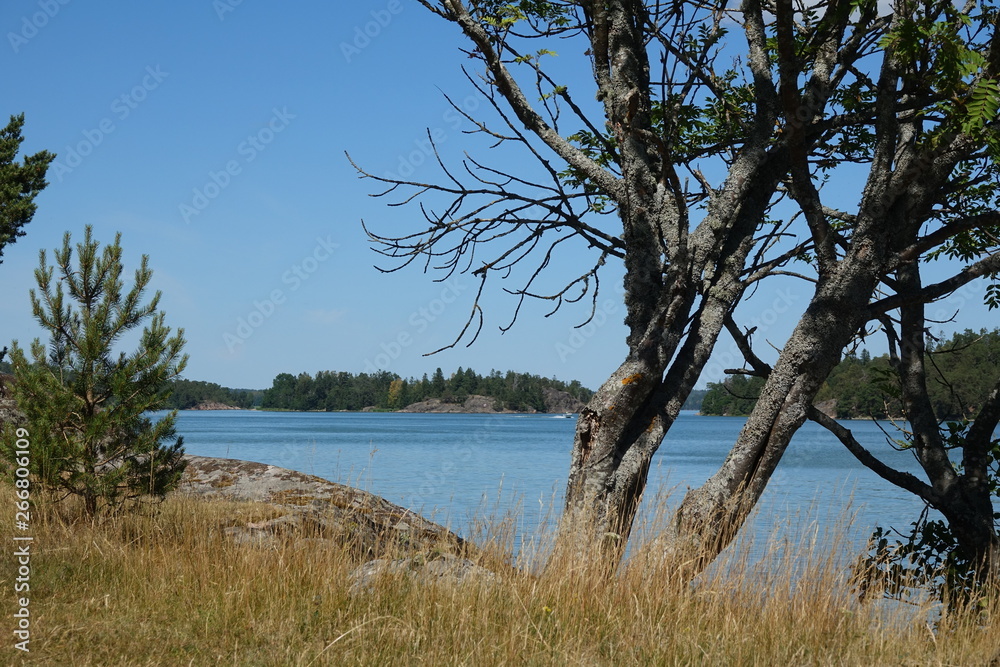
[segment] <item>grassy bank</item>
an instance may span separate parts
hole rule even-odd
[[[536,664],[540,665],[701,664],[709,665],[886,664],[987,665],[1000,657],[1000,639],[994,620],[978,625],[957,620],[932,629],[924,609],[858,603],[829,563],[829,554],[813,554],[813,565],[797,573],[798,586],[776,574],[766,582],[750,568],[732,565],[690,586],[677,586],[654,568],[633,566],[613,581],[596,581],[570,569],[538,578],[522,574],[504,576],[501,582],[431,586],[384,578],[371,593],[351,597],[348,592],[348,574],[358,563],[349,553],[319,541],[297,540],[270,549],[236,545],[224,535],[224,527],[273,517],[280,510],[258,505],[174,498],[162,505],[156,514],[91,524],[70,521],[63,511],[35,513],[31,582],[31,664],[72,665],[222,664],[245,665]],[[25,657],[13,648],[16,558],[5,547],[0,563],[6,625],[0,663],[17,664]],[[7,487],[0,489],[0,502],[12,508],[14,497]]]

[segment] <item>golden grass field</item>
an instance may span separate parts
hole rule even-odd
[[[0,571],[7,612],[0,663],[44,665],[968,665],[1000,665],[1000,638],[994,609],[975,616],[945,615],[931,607],[858,601],[828,552],[796,554],[797,574],[788,576],[778,551],[765,576],[736,553],[691,585],[680,585],[636,555],[616,578],[595,577],[572,567],[549,567],[541,577],[510,569],[494,582],[432,585],[385,577],[368,594],[349,595],[347,574],[360,563],[345,550],[314,540],[293,540],[266,548],[236,545],[222,533],[226,526],[269,518],[282,511],[270,506],[172,497],[151,512],[98,522],[81,521],[69,505],[36,508],[32,528],[30,655],[14,649],[14,577],[18,567],[12,549],[3,549]],[[13,491],[0,487],[0,502],[13,507]]]

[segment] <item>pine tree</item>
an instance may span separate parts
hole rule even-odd
[[[162,496],[177,485],[184,468],[182,440],[175,432],[176,410],[154,423],[145,413],[162,408],[170,393],[170,380],[180,375],[185,365],[183,329],[172,336],[158,307],[159,291],[146,304],[141,303],[153,273],[144,254],[130,290],[123,295],[121,235],[101,250],[88,225],[83,243],[76,244],[76,267],[69,232],[65,235],[62,249],[55,252],[55,266],[47,264],[45,251],[40,252],[40,267],[34,271],[40,292],[30,292],[34,316],[51,335],[47,348],[37,338],[30,347],[31,362],[15,340],[11,354],[15,373],[14,397],[26,421],[21,425],[29,430],[32,446],[31,471],[38,483],[64,496],[80,496],[90,517],[104,509],[115,510],[131,506],[144,496]],[[144,324],[137,348],[132,354],[115,351],[125,335]],[[15,442],[8,434],[3,443]]]
[[[17,238],[24,235],[22,227],[31,221],[36,209],[35,197],[47,184],[45,177],[47,169],[55,155],[46,151],[42,151],[32,156],[25,156],[21,164],[14,161],[23,140],[20,132],[24,122],[24,114],[11,116],[9,124],[0,131],[0,260],[5,245],[14,243]]]
[[[442,397],[447,387],[446,384],[442,369],[438,367],[433,374],[431,382],[431,396],[437,398]]]

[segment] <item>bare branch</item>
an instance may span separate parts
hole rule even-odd
[[[910,473],[899,471],[885,464],[866,449],[854,438],[852,432],[814,406],[810,406],[808,410],[808,418],[831,432],[861,464],[878,475],[885,480],[923,499],[927,502],[933,504],[938,501],[938,495],[932,487]]]
[[[483,275],[469,316],[465,324],[453,342],[435,350],[424,354],[421,356],[431,356],[448,349],[454,348],[463,337],[473,321],[478,314],[478,326],[472,338],[466,345],[467,348],[474,343],[482,329],[483,323],[482,309],[479,305],[479,300],[482,294],[487,277]]]
[[[753,372],[749,374],[765,378],[769,376],[772,369],[770,365],[760,359],[753,351],[750,338],[756,329],[756,327],[745,332],[741,332],[730,312],[725,317],[725,326],[727,330],[733,338],[745,359],[753,368]]]
[[[479,22],[471,16],[468,10],[460,0],[443,0],[443,5],[449,12],[448,18],[458,24],[475,44],[497,87],[509,103],[519,119],[560,157],[586,175],[611,197],[617,199],[621,198],[621,185],[619,180],[570,143],[546,123],[530,104],[517,83],[506,68],[490,36]]]
[[[880,315],[903,306],[919,303],[929,303],[948,295],[966,284],[980,277],[1000,271],[1000,251],[968,266],[959,273],[947,279],[925,287],[915,292],[901,292],[872,303],[869,309],[870,319],[875,319]]]

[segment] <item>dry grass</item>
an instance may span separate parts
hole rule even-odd
[[[947,619],[936,628],[927,623],[929,609],[857,603],[829,553],[792,554],[775,551],[764,568],[734,557],[692,585],[681,585],[655,566],[639,566],[639,558],[617,578],[603,581],[575,568],[550,568],[546,575],[506,574],[500,583],[434,586],[384,578],[370,594],[349,596],[347,574],[358,564],[345,551],[309,541],[264,548],[235,545],[223,535],[225,526],[271,518],[276,511],[265,506],[173,498],[154,515],[131,517],[98,524],[77,523],[54,511],[35,519],[31,584],[31,665],[393,665],[397,664],[488,665],[691,665],[901,665],[987,665],[1000,658],[1000,635],[993,620]],[[17,566],[10,549],[4,549],[0,571],[7,609],[13,609],[13,575]],[[19,664],[24,655],[12,648],[11,632],[5,630],[0,663]],[[0,503],[14,505],[9,488],[1,489]]]

